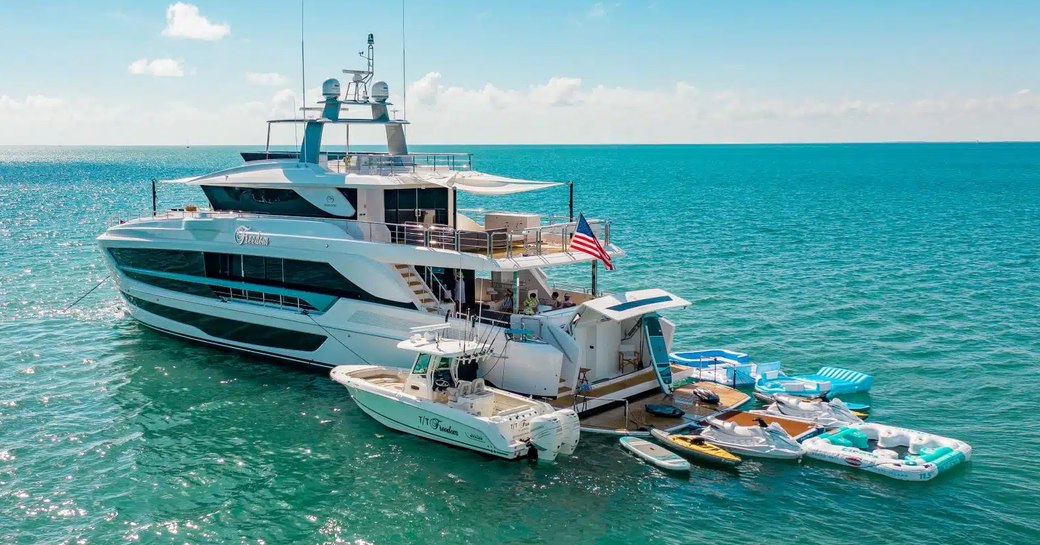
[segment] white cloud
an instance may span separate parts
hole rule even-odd
[[[782,99],[745,90],[706,89],[681,80],[659,88],[591,86],[576,78],[556,77],[539,84],[510,89],[488,83],[472,87],[452,85],[440,73],[431,72],[411,84],[408,95],[409,141],[414,144],[533,143],[704,143],[727,142],[838,142],[918,140],[1040,140],[1040,93],[1010,89],[1000,94],[977,96],[936,96],[897,101],[859,97]],[[13,144],[207,144],[263,144],[267,119],[300,116],[300,90],[285,89],[246,97],[224,105],[204,106],[187,98],[177,101],[162,99],[156,105],[139,96],[120,100],[74,94],[59,96],[32,94],[21,96],[0,95],[0,145]],[[360,127],[350,133],[352,144],[386,143],[381,127]],[[300,138],[299,127],[276,125],[271,142],[291,144]],[[329,143],[343,143],[343,131],[329,130]],[[311,107],[320,96],[318,87],[306,90]],[[352,109],[351,115],[367,115],[366,109]],[[399,95],[392,100],[401,107]]]
[[[288,82],[288,78],[278,73],[270,72],[265,73],[251,72],[247,72],[245,75],[246,80],[250,83],[257,85],[270,86],[285,86]]]
[[[560,77],[552,77],[546,84],[532,87],[531,91],[531,95],[534,100],[550,106],[563,106],[572,105],[579,99],[578,95],[582,80],[578,78]]]
[[[197,6],[181,2],[178,2],[168,7],[166,15],[166,26],[162,32],[163,36],[178,38],[212,41],[219,40],[230,34],[231,30],[228,24],[213,24],[205,17],[201,15]]]
[[[20,101],[7,95],[0,95],[0,112],[28,112],[34,110],[56,109],[62,105],[64,101],[60,98],[43,95],[28,95],[24,100]]]
[[[135,61],[128,66],[128,73],[135,75],[149,75],[159,77],[182,77],[184,74],[183,61],[169,58],[162,58],[149,61],[148,59],[140,59]]]
[[[599,19],[604,18],[607,14],[607,9],[602,2],[596,2],[586,13],[586,18],[591,19]]]
[[[421,103],[432,104],[441,90],[440,87],[441,74],[438,72],[429,72],[409,86],[410,95]]]
[[[270,107],[269,114],[273,117],[292,117],[296,115],[297,109],[299,102],[299,95],[291,89],[282,89],[274,94],[270,102]]]
[[[724,90],[707,91],[683,81],[658,89],[598,86],[587,87],[581,79],[559,76],[525,89],[503,89],[490,83],[472,89],[450,85],[439,72],[429,72],[409,87],[410,140],[417,143],[589,143],[762,142],[1023,139],[1040,139],[1040,94],[1020,91],[988,97],[949,98],[935,97],[897,102],[866,97],[781,99],[746,91]]]
[[[615,2],[610,4],[606,4],[602,2],[595,2],[585,14],[585,18],[589,20],[605,19],[609,14],[622,5],[621,2]]]

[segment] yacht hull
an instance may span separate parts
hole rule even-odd
[[[397,348],[399,342],[408,338],[412,327],[444,323],[445,316],[349,300],[340,300],[326,312],[314,314],[259,304],[199,297],[158,289],[121,275],[117,271],[116,278],[120,292],[132,317],[152,329],[184,339],[257,356],[326,369],[345,364],[375,364],[406,368],[412,364],[412,355]],[[549,363],[543,353],[549,349],[545,344],[508,342],[505,335],[492,326],[477,324],[476,336],[485,339],[501,358],[493,358],[480,373],[486,380],[504,389],[526,395],[550,397],[558,390],[559,373],[545,373],[543,365]],[[312,336],[315,342],[310,346],[288,348],[276,345],[273,338],[287,338],[297,344],[300,336]],[[510,360],[539,362],[539,367],[524,368],[506,363]],[[219,332],[209,327],[213,321],[222,321]],[[462,320],[451,320],[460,328],[469,327]],[[187,323],[200,319],[203,323]]]

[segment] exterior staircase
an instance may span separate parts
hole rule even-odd
[[[440,313],[445,308],[444,304],[440,303],[438,298],[424,281],[413,266],[406,264],[395,264],[394,266],[405,283],[415,296],[415,301],[420,307],[428,312],[435,313]]]

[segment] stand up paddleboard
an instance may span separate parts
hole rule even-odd
[[[671,364],[669,354],[660,323],[659,317],[655,314],[649,314],[642,317],[644,338],[658,382],[663,392],[667,395],[673,394]]]
[[[691,466],[688,461],[676,454],[658,445],[637,437],[626,436],[620,438],[620,442],[623,447],[645,461],[661,469],[671,471],[689,471]]]

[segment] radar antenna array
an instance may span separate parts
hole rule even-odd
[[[350,81],[347,82],[347,88],[344,95],[347,102],[358,103],[367,103],[369,99],[369,86],[374,74],[374,35],[369,33],[367,41],[367,51],[358,51],[359,56],[367,61],[367,70],[356,70],[342,69],[343,73],[351,75]]]

